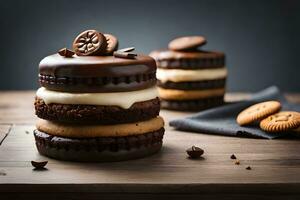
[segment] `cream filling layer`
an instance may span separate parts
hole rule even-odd
[[[46,104],[56,103],[61,104],[73,104],[94,105],[117,106],[126,109],[130,108],[134,103],[139,102],[150,100],[158,97],[158,92],[156,88],[157,87],[153,87],[142,90],[126,92],[101,93],[71,93],[54,91],[48,90],[44,87],[40,87],[36,92],[36,96],[44,100]]]
[[[188,70],[174,69],[160,69],[162,68],[157,69],[157,79],[158,79],[162,82],[172,81],[173,82],[183,82],[211,80],[225,78],[227,75],[227,70],[224,66],[223,68],[211,69]]]

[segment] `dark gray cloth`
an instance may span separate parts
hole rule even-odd
[[[272,86],[251,96],[248,100],[231,103],[226,105],[200,112],[196,114],[186,118],[182,119],[176,119],[169,122],[170,126],[174,127],[179,130],[186,131],[203,133],[224,135],[231,136],[250,137],[254,137],[272,139],[280,137],[287,134],[279,134],[281,133],[272,134],[265,132],[260,129],[258,125],[255,125],[244,127],[239,126],[236,122],[236,118],[239,112],[251,105],[264,101],[273,100],[279,100],[282,104],[282,110],[291,110],[300,112],[300,105],[293,104],[289,103],[281,93],[277,87]]]

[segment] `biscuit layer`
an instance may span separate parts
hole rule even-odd
[[[36,125],[37,130],[44,132],[51,135],[72,138],[82,138],[105,137],[119,137],[126,136],[143,134],[148,132],[152,132],[160,129],[164,126],[164,122],[162,118],[158,116],[158,117],[145,121],[139,121],[141,122],[123,124],[107,125],[90,125],[86,126],[82,125],[64,124],[46,120],[39,119]]]
[[[212,89],[206,90],[182,90],[168,89],[158,88],[160,98],[168,100],[189,100],[207,98],[216,96],[220,96],[224,95],[225,91],[225,88]]]

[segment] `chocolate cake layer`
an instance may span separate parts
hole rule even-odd
[[[224,96],[216,96],[218,97],[213,97],[202,99],[190,100],[180,101],[166,100],[162,99],[161,102],[162,109],[163,108],[170,109],[170,110],[189,111],[199,111],[222,105],[224,104]]]
[[[207,80],[203,81],[182,82],[173,82],[169,81],[165,82],[157,81],[157,85],[162,88],[169,89],[188,90],[206,89],[210,89],[221,88],[225,87],[226,82],[226,78],[222,78],[224,79]]]
[[[92,162],[108,162],[126,160],[139,158],[147,156],[155,153],[161,149],[164,132],[164,127],[156,131],[136,136],[116,137],[102,137],[87,139],[73,139],[54,136],[48,134],[37,130],[34,131],[34,136],[36,141],[36,145],[38,150],[40,154],[51,157],[56,159],[73,161]]]
[[[154,51],[149,55],[152,57],[156,60],[157,66],[158,68],[175,69],[204,69],[219,68],[224,67],[225,63],[225,56],[223,53],[219,52],[194,50],[195,51],[183,51],[161,50],[157,50],[159,51]]]
[[[85,105],[61,104],[57,104],[53,103],[48,105],[40,98],[36,97],[35,102],[35,109],[36,115],[40,118],[48,120],[70,123],[89,124],[114,124],[127,123],[147,120],[155,117],[159,115],[160,107],[160,102],[159,97],[148,101],[134,103],[129,109],[124,109],[117,106],[107,106]]]
[[[133,59],[117,58],[113,56],[75,56],[66,58],[58,54],[54,54],[43,59],[40,63],[39,67],[40,81],[41,85],[51,90],[66,92],[122,92],[143,89],[153,86],[156,80],[155,76],[156,68],[156,64],[154,59],[148,56],[142,55],[138,55]]]

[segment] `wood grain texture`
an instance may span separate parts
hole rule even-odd
[[[280,139],[272,140],[241,138],[209,135],[175,131],[167,125],[163,149],[160,153],[144,159],[112,163],[79,163],[59,161],[41,156],[36,150],[32,132],[35,120],[32,103],[34,94],[30,92],[17,93],[13,92],[0,93],[0,132],[9,133],[0,147],[0,189],[1,197],[9,199],[21,197],[51,199],[59,198],[88,199],[114,199],[118,198],[129,199],[136,197],[140,199],[157,199],[158,197],[178,199],[186,198],[198,200],[200,196],[205,199],[251,199],[255,198],[266,199],[278,199],[282,198],[295,199],[300,198],[300,140],[294,140]],[[203,159],[195,160],[188,159],[185,150],[192,145],[196,145],[206,150]],[[49,160],[46,171],[34,171],[30,163],[31,160]],[[185,113],[170,111],[162,111],[161,115],[165,118],[167,124],[169,120],[190,115]],[[242,164],[234,166],[234,161],[229,156],[234,153]],[[243,98],[242,95],[232,96],[227,98],[236,99]],[[14,113],[6,119],[1,113]],[[253,170],[245,169],[249,164]],[[300,99],[293,97],[296,102]]]

